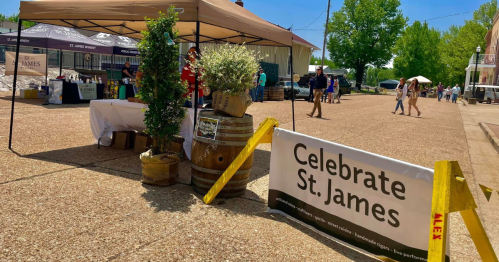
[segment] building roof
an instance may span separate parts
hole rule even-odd
[[[309,42],[297,35],[293,33],[293,41],[306,45],[312,47],[312,49],[318,50],[322,50],[321,49],[315,46]]]
[[[400,81],[394,80],[386,80],[379,83],[382,84],[382,83],[385,84],[399,84]]]

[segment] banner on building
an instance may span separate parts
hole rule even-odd
[[[273,135],[268,205],[271,212],[276,212],[292,217],[298,221],[346,244],[377,256],[387,257],[399,261],[427,261],[432,200],[433,170],[322,140],[285,130],[276,128]],[[450,260],[447,254],[446,261]]]
[[[23,53],[19,53],[19,57],[18,70],[17,75],[39,76],[46,76],[46,54],[37,54]],[[6,66],[5,75],[14,75],[15,64],[15,60],[16,52],[5,52],[6,56]]]

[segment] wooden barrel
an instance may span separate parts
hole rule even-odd
[[[246,145],[247,142],[253,134],[253,117],[250,115],[246,115],[242,118],[219,116],[210,110],[200,111],[199,118],[207,118],[219,120],[215,138],[214,140],[202,137],[196,132],[193,139],[191,156],[192,178],[193,187],[196,192],[202,194],[206,194],[239,154]],[[224,198],[243,196],[248,182],[253,161],[253,153],[243,164],[240,168],[226,185],[220,192],[217,197]]]
[[[265,101],[269,101],[269,89],[270,88],[266,87],[264,89],[264,95],[263,100]]]
[[[269,101],[283,101],[284,99],[284,91],[283,87],[269,87]]]

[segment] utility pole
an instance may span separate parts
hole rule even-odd
[[[325,26],[324,41],[323,45],[322,62],[322,70],[324,70],[324,64],[325,54],[326,44],[328,32],[328,26],[330,10],[330,0],[328,0],[327,17]],[[323,71],[322,71],[323,73],[325,72]]]

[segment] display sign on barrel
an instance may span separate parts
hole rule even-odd
[[[97,98],[97,85],[95,84],[91,84],[79,83],[78,86],[80,93],[80,99],[83,100],[96,100]]]
[[[273,135],[268,204],[270,211],[284,214],[349,245],[378,256],[386,257],[400,261],[427,261],[431,213],[433,178],[433,170],[359,150],[285,130],[276,128]]]
[[[18,71],[17,73],[18,75],[39,76],[46,76],[46,54],[37,54],[23,53],[19,53]],[[15,65],[15,60],[16,52],[5,52],[6,56],[6,66],[5,75],[14,75]]]

